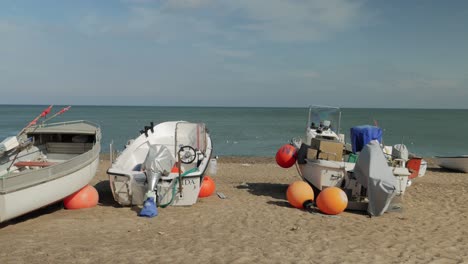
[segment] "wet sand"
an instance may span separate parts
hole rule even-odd
[[[93,208],[77,210],[66,210],[58,203],[4,223],[0,224],[0,263],[464,263],[468,261],[468,174],[447,171],[438,167],[429,159],[426,175],[415,179],[403,198],[403,211],[387,213],[379,217],[370,218],[365,214],[347,211],[336,217],[328,217],[293,208],[287,202],[285,193],[289,184],[299,179],[295,168],[283,169],[277,166],[272,158],[222,157],[218,160],[218,174],[212,176],[216,184],[217,191],[226,195],[228,199],[221,199],[215,195],[200,199],[194,206],[159,208],[159,216],[150,219],[137,217],[138,208],[121,207],[113,201],[106,172],[109,162],[102,157],[98,172],[91,183],[100,193],[99,205]]]

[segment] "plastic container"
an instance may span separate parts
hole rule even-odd
[[[217,173],[217,157],[215,158],[210,159],[209,165],[208,168],[208,174],[211,176],[215,176]]]
[[[358,155],[356,154],[351,153],[351,155],[350,153],[347,161],[347,162],[354,163],[356,163],[357,159],[358,159]]]
[[[427,161],[426,161],[423,159],[422,158],[420,168],[418,173],[418,177],[423,177],[425,175],[427,167]]]

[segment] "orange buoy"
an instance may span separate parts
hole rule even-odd
[[[176,163],[171,170],[171,173],[179,173],[179,169]]]
[[[406,166],[411,173],[408,178],[408,179],[412,179],[418,177],[419,172],[422,160],[421,158],[412,158],[407,162]]]
[[[74,193],[65,198],[63,201],[65,208],[70,209],[76,209],[89,208],[93,207],[97,205],[99,199],[99,195],[97,191],[94,187],[90,185],[86,185],[85,187]]]
[[[207,197],[213,194],[215,190],[215,183],[211,177],[207,175],[206,174],[203,178],[203,182],[202,182],[201,186],[198,197]]]
[[[293,166],[296,161],[297,149],[293,146],[289,144],[285,144],[277,151],[276,156],[276,161],[279,166],[283,168],[288,168],[292,166]]]
[[[314,199],[314,194],[313,190],[309,184],[307,182],[303,181],[296,181],[289,185],[289,186],[286,193],[286,197],[288,201],[293,207],[297,208],[302,209],[309,206],[312,202]]]
[[[348,203],[348,199],[344,191],[337,187],[329,187],[322,190],[318,196],[316,202],[317,206],[321,212],[326,213],[324,214],[334,215],[338,214],[342,212],[346,209]]]

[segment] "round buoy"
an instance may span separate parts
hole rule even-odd
[[[70,209],[76,209],[89,208],[93,207],[97,205],[99,199],[99,195],[97,191],[93,186],[89,185],[87,185],[78,191],[70,195],[63,200],[63,201],[65,208]]]
[[[283,168],[288,168],[292,166],[293,166],[296,161],[297,149],[293,146],[289,144],[285,144],[277,151],[276,156],[276,161],[279,166]]]
[[[314,199],[314,194],[313,190],[309,184],[307,182],[303,181],[296,181],[289,185],[289,186],[286,193],[286,197],[288,201],[293,207],[297,208],[302,209],[309,206],[312,202]]]
[[[206,174],[203,178],[203,182],[202,182],[201,186],[198,197],[207,197],[213,194],[215,190],[215,183],[211,177],[207,175]]]
[[[326,213],[324,214],[334,215],[338,214],[342,212],[346,209],[348,203],[348,199],[344,191],[337,187],[329,187],[322,190],[318,196],[316,202],[317,206],[321,212]]]

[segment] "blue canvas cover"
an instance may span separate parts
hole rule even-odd
[[[382,129],[378,127],[369,125],[362,125],[360,126],[356,126],[351,128],[350,130],[352,149],[353,153],[360,152],[364,146],[368,144],[369,142],[373,140],[378,140],[380,144],[382,141]]]

